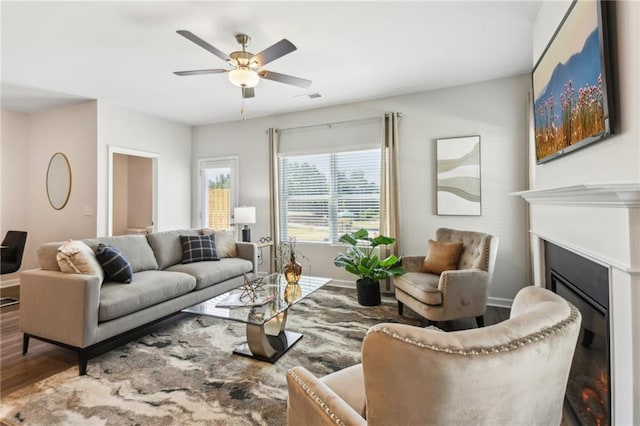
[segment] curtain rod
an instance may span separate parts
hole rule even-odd
[[[378,120],[382,117],[376,116],[374,117],[362,118],[358,119],[346,120],[333,122],[316,124],[300,126],[278,129],[275,130],[278,132],[305,129],[321,127],[327,127],[331,128],[331,127],[339,125],[348,124]],[[398,115],[400,117],[403,115],[399,112]]]

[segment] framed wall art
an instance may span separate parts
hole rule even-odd
[[[468,136],[442,139],[436,139],[437,175],[437,215],[481,215],[481,185],[480,152],[480,136]]]
[[[578,0],[573,2],[559,27],[534,68],[532,73],[536,155],[537,163],[540,164],[604,139],[613,133],[613,91],[610,83],[611,69],[609,38],[607,23],[607,10],[613,2],[603,1]]]

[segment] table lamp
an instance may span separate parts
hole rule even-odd
[[[234,210],[234,224],[244,224],[242,231],[242,242],[251,242],[250,229],[248,224],[256,224],[256,208],[253,206],[248,207],[244,206],[242,207],[236,207]]]

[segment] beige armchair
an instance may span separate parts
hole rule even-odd
[[[581,320],[580,312],[560,296],[539,287],[526,287],[516,295],[509,320],[488,327],[447,333],[436,329],[386,323],[376,325],[368,331],[362,346],[362,363],[318,379],[301,366],[287,371],[288,397],[287,425],[481,425],[560,425],[564,396]]]
[[[403,256],[402,266],[407,272],[403,275],[393,277],[399,313],[401,316],[405,304],[417,313],[432,322],[475,317],[479,327],[484,326],[484,315],[488,298],[489,289],[492,279],[498,247],[498,237],[483,233],[442,228],[436,231],[436,240],[441,243],[462,242],[463,246],[456,270],[443,271],[440,275],[421,272],[425,256]]]

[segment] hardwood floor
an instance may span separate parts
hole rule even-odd
[[[77,359],[75,353],[35,339],[31,340],[27,357],[22,355],[22,334],[19,330],[19,305],[2,308],[0,315],[0,398],[14,391],[49,377],[60,372],[77,365]]]

